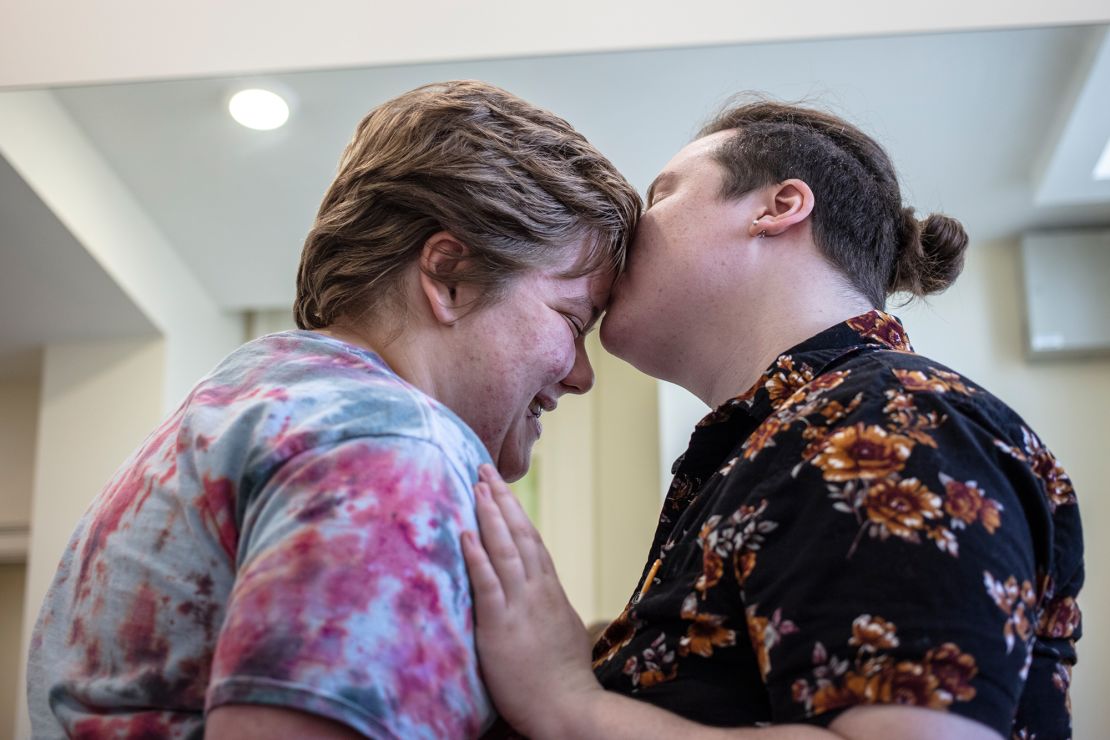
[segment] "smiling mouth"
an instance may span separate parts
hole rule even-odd
[[[538,396],[533,398],[528,407],[528,411],[530,416],[536,419],[540,417],[541,413],[553,411],[558,403],[552,399],[542,398]]]

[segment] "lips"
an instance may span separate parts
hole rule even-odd
[[[549,412],[554,410],[558,404],[555,399],[545,396],[538,395],[533,398],[528,407],[529,414],[534,418],[538,418],[542,412]]]

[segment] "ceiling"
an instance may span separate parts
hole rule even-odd
[[[289,307],[300,246],[348,137],[365,112],[387,98],[425,82],[455,78],[483,78],[560,113],[583,132],[641,189],[729,95],[746,89],[832,108],[874,134],[890,151],[901,174],[907,199],[921,211],[943,210],[963,220],[975,243],[1011,237],[1032,228],[1110,223],[1110,183],[1094,183],[1089,174],[1110,132],[1110,103],[1095,92],[1110,90],[1110,47],[1104,28],[1091,26],[761,44],[510,59],[64,88],[53,93],[217,302],[232,311]],[[0,246],[6,251],[2,295],[10,292],[14,223],[29,222],[15,230],[41,229],[39,273],[25,269],[27,285],[61,285],[64,278],[40,271],[58,263],[47,249],[75,250],[62,226],[18,195],[18,175],[0,168]],[[66,319],[41,335],[51,337],[110,325],[121,333],[152,330],[126,297],[102,283],[111,279],[71,255],[65,274],[89,270],[66,294],[103,289],[104,315],[94,315],[29,288],[19,298],[59,306]],[[240,127],[226,114],[226,99],[238,88],[263,85],[286,94],[294,107],[289,124],[275,132],[255,132]],[[34,333],[31,322],[17,332],[0,331],[0,358],[13,339]]]

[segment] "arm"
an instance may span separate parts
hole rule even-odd
[[[543,542],[512,494],[491,467],[483,466],[476,491],[481,540],[473,533],[464,534],[463,547],[475,594],[476,635],[486,683],[499,710],[515,728],[538,740],[549,738],[671,738],[675,737],[786,740],[828,739],[868,740],[893,737],[924,740],[938,737],[995,740],[999,736],[983,725],[959,716],[911,707],[887,706],[853,708],[843,713],[826,729],[800,724],[748,729],[712,728],[694,723],[646,703],[603,690],[590,670],[588,641],[580,619],[569,604]]]
[[[220,707],[211,712],[206,722],[205,737],[209,740],[270,740],[276,737],[308,737],[320,740],[354,740],[363,736],[340,723],[302,712],[274,707],[228,704]]]
[[[243,722],[308,721],[296,712],[313,716],[322,730],[330,720],[369,737],[476,736],[493,715],[478,675],[471,626],[471,607],[457,535],[474,520],[468,487],[442,450],[424,440],[387,436],[349,440],[332,447],[306,451],[285,464],[247,507],[242,526],[238,571],[213,661],[206,708],[214,719],[213,734]],[[290,728],[279,735],[304,736]]]

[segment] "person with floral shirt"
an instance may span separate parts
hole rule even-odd
[[[601,332],[606,347],[647,373],[683,385],[714,409],[698,425],[678,462],[642,576],[624,610],[594,646],[591,674],[586,640],[538,537],[493,470],[483,467],[477,488],[481,543],[469,532],[463,543],[476,592],[478,642],[485,677],[499,711],[519,730],[533,737],[938,738],[1063,738],[1071,736],[1068,688],[1082,619],[1075,600],[1084,581],[1082,535],[1076,496],[1066,472],[1027,423],[979,384],[915,352],[900,321],[881,309],[892,292],[923,296],[947,288],[961,270],[968,237],[957,221],[937,214],[920,221],[902,202],[892,165],[878,144],[843,120],[814,110],[761,101],[728,109],[673,159],[656,179]]]
[[[265,336],[236,350],[205,378],[122,466],[79,522],[43,604],[32,638],[28,693],[34,738],[459,738],[479,736],[495,718],[480,676],[473,638],[471,598],[458,533],[475,525],[472,487],[480,464],[493,463],[510,480],[525,474],[541,418],[566,393],[585,393],[594,382],[583,337],[604,306],[639,212],[640,198],[612,165],[562,119],[485,83],[462,81],[425,86],[382,104],[361,121],[301,253],[295,310],[299,330]]]

